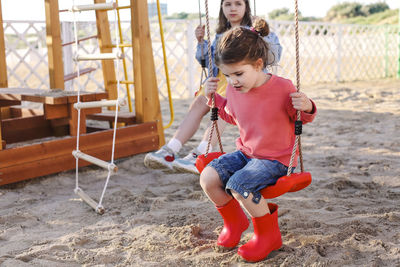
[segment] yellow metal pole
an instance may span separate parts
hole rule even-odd
[[[118,24],[120,43],[122,44],[124,43],[123,38],[121,23],[120,17],[119,8],[117,8],[117,14]],[[129,112],[132,112],[132,105],[129,87],[129,83],[125,83],[126,87],[127,95],[128,100]],[[125,56],[122,61],[123,61],[124,75],[125,81],[129,80],[128,79],[128,76],[126,62]],[[124,53],[124,47],[127,47],[124,45],[120,45],[120,48],[123,55]],[[116,0],[116,3],[118,7],[118,0]],[[117,79],[119,78],[118,76]]]
[[[169,128],[172,124],[174,120],[174,113],[172,99],[170,85],[169,74],[168,70],[166,53],[164,36],[163,31],[162,20],[161,15],[160,4],[159,0],[157,0],[158,19],[159,21],[160,34],[162,43],[163,55],[164,61],[164,65],[166,80],[168,92],[169,105],[170,111],[170,121],[167,125],[163,126],[165,130],[166,129]]]

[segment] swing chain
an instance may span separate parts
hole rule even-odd
[[[223,149],[217,121],[218,117],[218,108],[215,107],[215,98],[214,94],[211,95],[212,105],[212,109],[211,116],[212,124],[208,140],[207,149],[205,155],[206,158],[208,154],[210,149],[212,137],[213,135],[214,129],[215,127],[216,134],[220,148],[220,149],[223,154]],[[208,6],[208,0],[205,0],[206,24],[206,30],[208,42],[207,44],[208,52],[208,73],[209,77],[213,75],[212,64],[212,55],[210,37],[210,28]]]

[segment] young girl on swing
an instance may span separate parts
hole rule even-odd
[[[215,105],[218,109],[220,117],[227,122],[235,125],[239,128],[240,136],[236,141],[237,151],[226,154],[212,161],[202,172],[200,176],[200,184],[206,194],[216,207],[224,221],[224,226],[218,238],[217,245],[230,248],[238,246],[242,233],[249,227],[249,222],[241,207],[241,204],[251,217],[254,228],[254,234],[250,241],[240,247],[237,252],[246,260],[253,262],[262,260],[273,250],[279,249],[282,244],[281,236],[278,224],[277,205],[266,201],[261,195],[260,190],[276,183],[279,177],[286,175],[295,140],[294,125],[296,118],[296,110],[300,110],[303,123],[311,122],[316,114],[316,106],[305,94],[297,91],[291,81],[262,71],[269,61],[268,45],[263,41],[262,37],[268,35],[268,28],[266,22],[260,18],[253,22],[254,28],[236,27],[225,33],[219,42],[216,53],[216,63],[220,70],[227,79],[226,99],[217,93],[218,83],[218,77],[209,78],[206,82],[205,91],[210,107],[212,103],[211,96],[215,94]],[[298,165],[296,159],[292,166]]]
[[[207,148],[210,126],[204,134],[203,138],[198,146],[184,158],[177,158],[177,154],[185,143],[194,135],[197,130],[204,115],[208,113],[209,109],[203,88],[197,94],[190,107],[189,111],[171,140],[164,146],[156,152],[148,153],[145,157],[144,161],[146,166],[155,168],[162,167],[195,173],[199,173],[194,165],[198,155],[205,153]],[[211,46],[212,62],[212,72],[208,75],[219,77],[218,89],[218,93],[224,96],[227,83],[225,79],[218,69],[214,62],[214,55],[218,41],[224,32],[235,26],[241,26],[251,27],[251,14],[250,5],[248,0],[221,0],[218,24],[216,31],[216,36]],[[195,29],[195,34],[198,41],[196,59],[200,62],[203,55],[206,60],[206,66],[208,66],[207,47],[207,40],[204,40],[204,26],[200,26]],[[282,48],[276,35],[272,32],[263,39],[269,43],[272,63],[276,64],[280,59]],[[221,134],[226,124],[220,120],[218,126]],[[213,146],[217,143],[217,139],[214,134],[211,144]]]

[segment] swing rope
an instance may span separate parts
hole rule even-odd
[[[207,157],[210,150],[211,142],[214,130],[215,129],[221,153],[224,153],[220,135],[217,122],[218,118],[218,108],[215,107],[215,97],[214,92],[211,96],[212,102],[211,114],[212,126],[209,135],[207,147],[206,152],[204,156]],[[212,54],[211,47],[210,28],[208,6],[208,0],[205,0],[206,22],[207,35],[208,43],[207,41],[208,47],[208,69],[209,77],[210,77],[214,75],[212,71]]]
[[[203,40],[200,44],[201,52],[201,61],[200,59],[201,64],[201,68],[202,68],[200,80],[199,90],[201,90],[201,86],[202,86],[204,82],[203,79],[205,78],[207,78],[206,63],[205,57],[204,54],[204,48],[203,46],[204,42],[204,38]],[[202,20],[201,9],[201,5],[200,0],[198,0],[199,12],[199,22],[201,28],[202,26]],[[204,78],[203,77],[204,74]]]
[[[296,153],[297,148],[298,146],[300,160],[301,172],[304,172],[303,159],[302,155],[301,140],[301,126],[302,128],[301,119],[301,113],[298,109],[297,114],[297,120],[295,123],[295,132],[296,136],[295,143],[293,147],[292,153],[290,161],[288,168],[287,176],[290,176],[292,172],[293,164]],[[300,92],[300,69],[299,48],[299,42],[298,23],[299,25],[298,18],[298,2],[299,1],[295,0],[295,45],[296,67],[296,82],[297,92]]]

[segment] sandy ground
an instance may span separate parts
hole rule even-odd
[[[271,253],[266,260],[256,264],[246,263],[237,256],[236,250],[222,251],[215,247],[215,242],[222,225],[220,216],[202,192],[196,175],[148,169],[143,165],[144,154],[117,161],[119,172],[111,179],[103,203],[107,213],[98,215],[74,194],[75,176],[73,170],[0,187],[0,266],[7,266],[359,266],[400,266],[400,81],[390,80],[373,81],[341,84],[325,84],[304,88],[305,92],[315,100],[319,109],[319,114],[314,122],[305,127],[302,140],[306,170],[313,174],[313,182],[307,189],[294,193],[288,193],[272,201],[279,204],[279,222],[283,240],[282,248]],[[80,170],[80,183],[82,188],[94,198],[99,199],[105,180],[106,173],[95,167],[87,167]],[[166,139],[171,137],[189,106],[189,101],[175,101],[176,119],[172,128],[166,131]],[[226,151],[233,151],[237,130],[231,125],[222,136]],[[200,130],[183,150],[182,155],[189,151],[201,138]],[[241,245],[251,237],[253,228],[251,226],[242,237]],[[209,122],[205,117],[201,129]],[[166,111],[165,122],[169,119]]]

